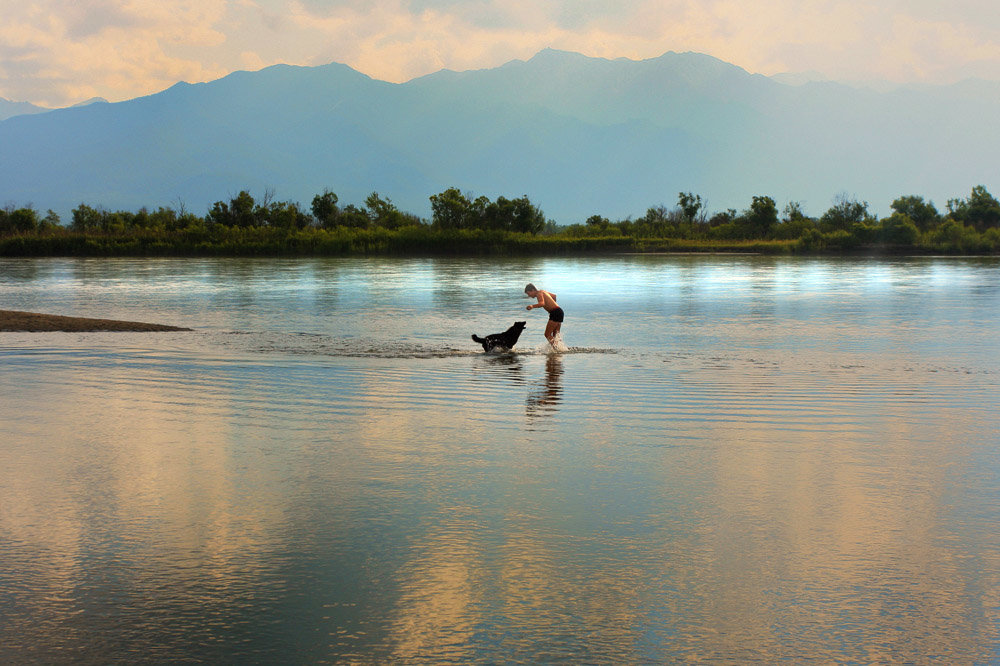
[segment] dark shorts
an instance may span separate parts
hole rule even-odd
[[[564,312],[561,307],[558,307],[549,312],[549,320],[554,322],[561,323],[564,321]]]

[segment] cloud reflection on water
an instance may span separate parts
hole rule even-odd
[[[801,291],[755,309],[695,290],[696,308],[659,283],[657,272],[648,279],[646,315],[632,318],[619,354],[354,356],[291,352],[298,338],[266,349],[225,346],[206,334],[194,349],[178,338],[58,336],[2,339],[0,463],[7,472],[0,481],[0,650],[48,662],[72,652],[89,661],[157,659],[446,662],[509,661],[907,661],[990,662],[1000,644],[1000,536],[997,531],[997,374],[970,345],[950,347],[940,335],[952,313],[968,339],[996,340],[994,329],[969,314],[969,293],[937,294],[933,313],[866,311],[858,301],[841,302],[825,320]],[[746,269],[731,274],[757,282],[749,298],[773,298],[775,282]],[[596,323],[582,337],[611,324],[578,292],[575,309]],[[268,340],[311,328],[305,319],[275,322]],[[405,300],[405,269],[389,281],[395,308]],[[909,301],[884,298],[885,271],[875,270],[879,305]],[[435,272],[435,282],[465,279],[460,270]],[[438,306],[447,297],[423,285],[424,298]],[[373,326],[403,326],[396,316],[381,315]],[[255,279],[266,284],[268,271],[258,265]],[[710,273],[693,270],[688,287]],[[273,317],[262,307],[255,326]]]

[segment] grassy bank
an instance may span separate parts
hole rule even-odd
[[[984,239],[980,236],[903,244],[863,243],[839,233],[811,235],[805,238],[782,240],[692,239],[636,237],[617,235],[575,235],[559,233],[545,235],[489,230],[437,230],[425,225],[395,229],[310,228],[290,230],[262,227],[167,230],[132,230],[117,232],[84,232],[59,229],[12,234],[0,238],[0,256],[11,257],[45,256],[113,257],[204,256],[545,256],[632,253],[665,253],[845,254],[995,254],[1000,252],[1000,233]]]
[[[140,230],[112,233],[58,230],[10,235],[0,238],[0,256],[362,256],[535,255],[638,251],[640,246],[632,239],[599,237],[537,236],[525,233],[479,230],[437,231],[422,225],[394,230],[383,229],[317,228],[286,230],[262,227],[240,228],[188,229],[175,232]]]

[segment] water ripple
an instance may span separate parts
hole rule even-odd
[[[199,329],[186,335],[0,334],[0,658],[13,663],[223,662],[362,663],[925,663],[994,663],[1000,623],[1000,464],[1000,382],[996,263],[921,260],[881,262],[715,257],[592,260],[416,261],[31,261],[0,265],[0,297],[23,308],[186,324]],[[485,354],[467,338],[472,331],[497,330],[524,306],[512,273],[558,287],[570,353],[548,353],[535,319],[515,354]]]

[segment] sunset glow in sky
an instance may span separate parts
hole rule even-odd
[[[526,59],[547,46],[598,57],[643,59],[674,51],[699,51],[763,74],[814,71],[836,80],[947,83],[972,77],[1000,80],[1000,15],[993,0],[886,0],[876,3],[859,0],[774,0],[766,3],[737,0],[91,0],[0,0],[0,97],[48,106],[66,106],[98,95],[114,101],[157,92],[181,80],[192,82],[212,80],[238,69],[254,70],[277,63],[315,65],[341,61],[375,78],[400,82],[444,68],[459,70],[494,67],[513,59]]]

